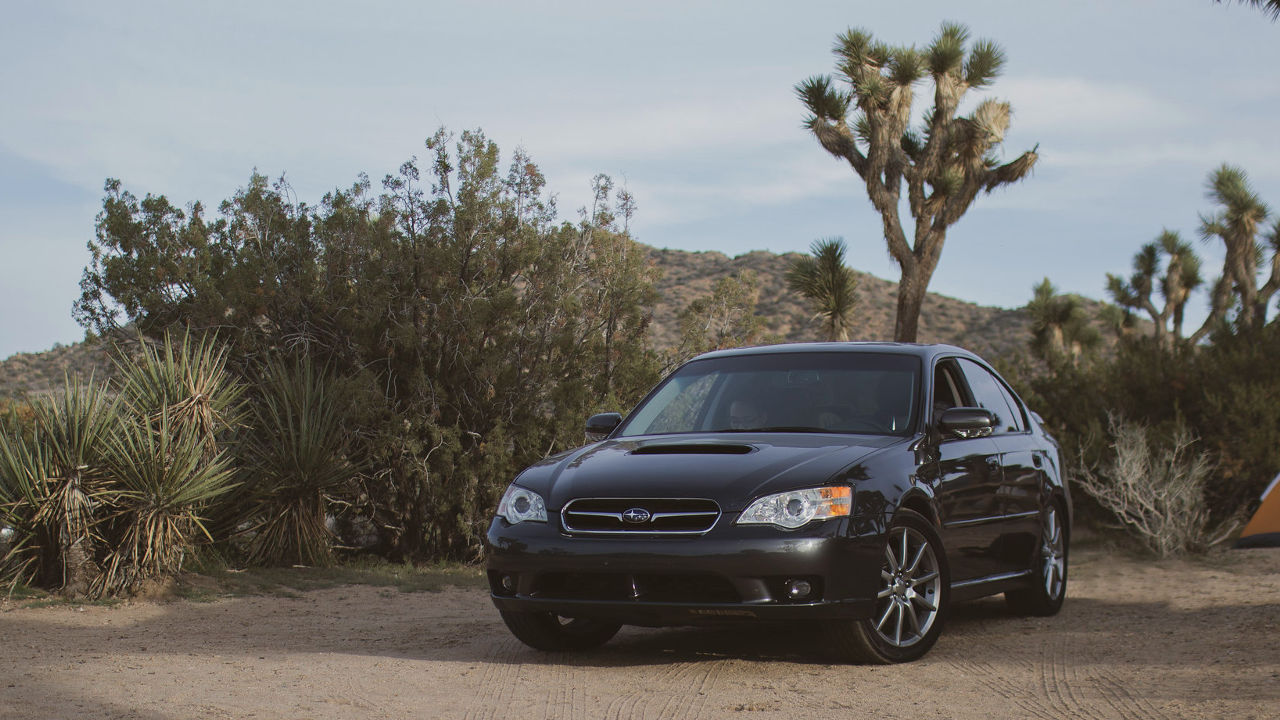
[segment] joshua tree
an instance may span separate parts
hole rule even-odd
[[[1181,338],[1185,306],[1192,292],[1204,283],[1200,271],[1201,263],[1189,243],[1182,240],[1178,233],[1166,229],[1153,241],[1143,246],[1134,257],[1134,272],[1129,281],[1112,274],[1107,275],[1108,290],[1117,304],[1127,309],[1140,310],[1148,314],[1153,323],[1153,332],[1157,341],[1168,343]],[[1154,291],[1164,300],[1162,306],[1157,306],[1153,298]],[[1159,277],[1163,266],[1163,276]]]
[[[1101,339],[1099,331],[1091,323],[1080,298],[1075,295],[1059,295],[1050,280],[1046,278],[1035,287],[1033,299],[1028,303],[1027,308],[1032,320],[1033,337],[1031,347],[1036,356],[1047,361],[1067,359],[1074,363],[1087,351],[1096,348]]]
[[[968,90],[986,87],[998,76],[1004,63],[1004,52],[990,40],[980,40],[966,48],[970,32],[962,25],[944,22],[938,35],[921,51],[912,46],[891,46],[874,39],[868,31],[852,29],[837,37],[834,48],[839,84],[827,75],[813,76],[795,87],[810,114],[804,123],[828,153],[847,162],[864,182],[870,200],[881,216],[889,252],[901,269],[895,330],[896,341],[915,341],[921,305],[940,257],[948,228],[961,218],[978,195],[1027,176],[1038,158],[1034,149],[1003,165],[997,154],[1010,123],[1010,104],[986,98],[969,115],[957,117],[957,111]],[[927,76],[933,84],[933,105],[920,128],[910,127],[915,83]],[[900,213],[900,198],[905,188],[913,225],[913,243],[909,243]]]
[[[1192,336],[1193,341],[1197,341],[1224,318],[1234,304],[1239,308],[1235,321],[1240,330],[1255,330],[1265,324],[1268,305],[1272,296],[1280,289],[1280,221],[1259,243],[1258,232],[1270,213],[1268,208],[1252,189],[1244,170],[1224,163],[1210,175],[1207,184],[1207,196],[1223,207],[1216,212],[1201,216],[1201,237],[1206,240],[1216,237],[1222,240],[1226,249],[1222,280],[1215,292],[1210,316],[1203,327]],[[1266,265],[1270,265],[1270,277],[1262,287],[1258,287],[1258,270]],[[1269,263],[1264,256],[1268,250],[1270,254]]]
[[[786,276],[790,289],[806,298],[822,322],[824,335],[828,341],[846,341],[854,307],[856,303],[856,278],[844,262],[846,248],[843,240],[839,238],[815,240],[811,245],[811,255],[799,258],[792,263]]]

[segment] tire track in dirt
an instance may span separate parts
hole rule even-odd
[[[612,699],[606,709],[603,717],[607,720],[631,720],[644,717],[644,700],[653,693],[649,688],[672,683],[691,667],[691,663],[679,663],[671,662],[664,665],[651,677],[637,677],[630,691]],[[638,706],[640,714],[635,714]]]
[[[725,661],[721,660],[698,661],[672,663],[650,678],[638,679],[633,690],[614,699],[605,712],[605,720],[645,720],[651,716],[659,720],[696,720],[701,714],[708,697],[707,693],[714,686]],[[656,715],[651,714],[660,701]]]
[[[495,641],[491,651],[485,659],[481,661],[484,667],[478,684],[476,700],[473,706],[464,716],[465,720],[495,720],[508,717],[507,710],[513,697],[522,664],[518,659],[523,645],[513,638],[504,638]]]
[[[1136,718],[1150,720],[1167,720],[1169,716],[1164,713],[1153,704],[1147,698],[1134,695],[1126,686],[1124,682],[1116,678],[1111,671],[1106,671],[1099,679],[1099,693],[1111,707],[1116,708],[1121,718]]]
[[[1050,706],[1071,715],[1089,720],[1109,720],[1108,716],[1101,713],[1080,697],[1078,677],[1073,679],[1073,667],[1068,665],[1066,659],[1068,655],[1065,641],[1061,638],[1055,638],[1042,645],[1040,659],[1036,667],[1042,698],[1048,702]]]
[[[1063,714],[1034,697],[1034,691],[1031,687],[1019,685],[1005,677],[1005,672],[986,662],[976,662],[959,659],[951,663],[966,674],[976,679],[1001,698],[1016,706],[1029,715],[1042,720],[1060,720]]]
[[[587,676],[576,659],[568,653],[548,656],[548,664],[541,666],[539,676],[533,680],[537,683],[546,683],[549,688],[541,717],[545,720],[588,720],[585,704]]]
[[[700,672],[696,673],[686,692],[670,696],[658,715],[658,720],[695,720],[700,717],[708,699],[710,690],[715,686],[718,677],[728,661],[724,660],[711,660],[701,662]]]
[[[1118,717],[1127,720],[1169,720],[1167,716],[1147,699],[1131,692],[1124,681],[1117,677],[1115,671],[1102,663],[1090,663],[1095,672],[1082,679],[1080,669],[1086,654],[1079,652],[1071,643],[1070,636],[1053,638],[1043,646],[1040,668],[1041,686],[1050,702],[1056,701],[1073,716],[1093,720],[1111,720]],[[1105,703],[1099,706],[1098,699]]]

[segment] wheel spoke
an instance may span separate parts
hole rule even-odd
[[[914,588],[926,583],[930,582],[939,577],[939,574],[936,570],[918,578],[911,580],[911,586]]]
[[[877,599],[883,599],[890,596],[893,592],[892,588],[885,588],[880,591],[877,595]]]
[[[901,552],[899,557],[902,562],[905,562],[908,555],[908,534],[905,528],[902,531]]]
[[[892,573],[897,573],[900,568],[897,560],[894,556],[891,547],[887,544],[885,548],[885,553],[889,566],[889,571]]]
[[[912,576],[918,570],[920,562],[928,549],[927,544],[922,544],[919,548],[909,567],[905,572],[907,576]]]
[[[904,621],[905,608],[900,602],[895,605],[898,609],[894,641],[896,645],[902,645],[902,632]]]
[[[937,606],[931,602],[923,595],[916,594],[912,599],[912,602],[931,612],[937,612]]]
[[[913,634],[917,636],[921,634],[920,624],[914,606],[910,603],[903,603],[903,611],[906,616]]]
[[[890,600],[886,607],[885,611],[879,619],[876,626],[878,630],[883,631],[884,626],[892,613],[896,605],[894,601]]]

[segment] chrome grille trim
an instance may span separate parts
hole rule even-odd
[[[689,536],[706,534],[713,528],[721,516],[719,505],[713,500],[702,498],[578,498],[567,502],[560,512],[563,530],[574,534],[646,536]],[[623,516],[626,511],[633,508],[642,508],[651,513],[649,519],[642,523],[628,523]],[[654,529],[653,524],[664,520],[687,520],[686,524],[678,529]],[[613,521],[616,527],[583,527],[582,521],[588,518]],[[574,510],[578,504],[584,504],[592,509]],[[663,508],[659,510],[649,510],[655,506]]]

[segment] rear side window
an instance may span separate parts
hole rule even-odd
[[[974,362],[961,358],[957,362],[961,369],[978,406],[991,411],[998,417],[995,433],[999,434],[1023,431],[1025,427],[1017,404],[990,371]]]

